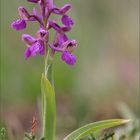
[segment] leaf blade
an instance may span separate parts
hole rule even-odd
[[[128,122],[128,120],[118,119],[112,119],[110,120],[106,120],[93,123],[86,125],[76,130],[70,134],[66,137],[65,136],[64,140],[78,140],[83,137],[93,132],[93,131],[97,131],[113,127],[123,124]]]
[[[56,112],[55,97],[55,93],[53,88],[50,82],[45,76],[46,75],[42,74],[42,78],[41,83],[42,90],[44,97],[43,96],[44,100],[44,105],[43,112],[43,116],[46,116],[43,119],[43,126],[44,124],[43,128],[45,128],[43,133],[45,134],[43,134],[45,138],[45,139],[50,140],[55,140],[55,133],[56,117]]]

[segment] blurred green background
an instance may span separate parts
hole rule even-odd
[[[73,5],[73,9],[69,12],[75,21],[74,27],[71,33],[69,33],[70,38],[76,39],[78,43],[78,47],[75,52],[77,59],[77,64],[73,67],[68,66],[61,61],[60,60],[60,54],[56,55],[54,65],[55,88],[56,92],[57,108],[57,133],[58,137],[62,138],[67,134],[76,128],[84,124],[95,121],[105,119],[122,117],[118,110],[118,105],[122,102],[129,106],[137,117],[139,113],[139,70],[138,68],[139,64],[138,60],[139,40],[139,0],[55,0],[55,2],[58,6],[62,6],[65,3],[70,3]],[[25,49],[25,45],[21,40],[21,33],[31,33],[33,36],[37,29],[37,23],[28,23],[28,29],[20,32],[11,29],[10,25],[12,21],[18,18],[17,8],[21,5],[26,6],[29,11],[31,11],[35,4],[28,3],[24,0],[1,0],[1,51],[1,99],[0,103],[1,109],[1,116],[0,114],[1,121],[5,123],[11,137],[21,138],[24,131],[29,131],[31,126],[32,115],[37,116],[38,121],[40,118],[39,114],[40,98],[40,82],[41,74],[43,71],[43,57],[32,58],[27,61],[24,60],[23,53]],[[38,129],[40,128],[40,124],[38,124]]]

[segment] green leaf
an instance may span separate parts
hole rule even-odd
[[[66,137],[65,136],[64,140],[79,140],[79,139],[84,137],[94,132],[94,131],[98,131],[109,128],[117,126],[128,122],[130,120],[118,119],[112,119],[110,120],[106,120],[93,123],[91,123],[80,128],[76,130],[70,134]]]
[[[55,95],[54,90],[50,82],[45,76],[46,75],[42,74],[42,78],[41,83],[43,98],[44,99],[43,104],[44,104],[43,111],[43,137],[45,137],[45,140],[55,140],[55,133],[56,117],[56,110],[55,99]]]

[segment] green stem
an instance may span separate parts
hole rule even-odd
[[[42,88],[42,102],[43,118],[43,137],[45,137],[45,140],[55,140],[55,136],[56,120],[56,109],[55,96],[53,84],[53,72],[52,65],[53,67],[53,62],[49,54],[49,50],[47,56],[46,54],[45,63],[45,70],[44,74],[43,74],[45,78],[43,79],[47,80],[41,84],[43,85]]]
[[[49,49],[48,52],[45,58],[45,69],[44,73],[45,75],[52,85],[53,87],[54,85],[53,72],[53,67],[52,69],[53,65],[53,57],[52,59],[49,53]]]

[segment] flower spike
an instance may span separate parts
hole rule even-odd
[[[61,53],[61,60],[65,62],[66,64],[70,65],[74,65],[76,62],[76,58],[72,53],[77,46],[77,44],[76,40],[71,40],[67,37],[66,33],[70,31],[71,31],[73,24],[74,26],[74,20],[73,22],[72,18],[67,15],[68,11],[72,8],[71,4],[66,4],[63,6],[59,8],[54,5],[53,0],[26,0],[29,2],[33,3],[38,4],[40,8],[40,12],[35,9],[37,8],[33,8],[31,15],[23,6],[19,6],[18,10],[20,18],[12,23],[11,26],[14,29],[18,31],[21,30],[25,29],[27,25],[27,22],[31,22],[36,21],[39,23],[39,28],[34,37],[28,34],[24,34],[22,35],[22,39],[26,45],[27,46],[25,50],[24,55],[25,59],[27,59],[32,56],[34,57],[37,55],[43,55],[47,54],[48,49],[51,53],[52,51],[51,57],[52,57],[57,53]],[[50,19],[51,14],[56,14],[60,17],[60,21],[63,25],[59,25],[58,19],[52,20],[54,19]],[[55,34],[53,42],[49,41],[50,31],[53,29],[55,32]]]

